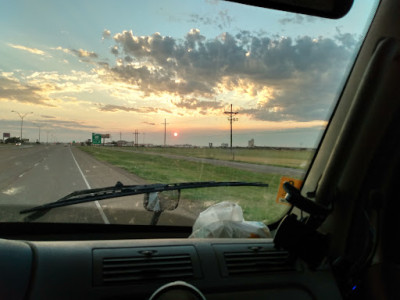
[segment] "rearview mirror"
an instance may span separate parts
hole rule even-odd
[[[143,204],[145,209],[149,211],[156,212],[162,212],[166,210],[175,210],[178,206],[180,198],[180,190],[172,190],[168,191],[158,192],[144,194],[144,199]]]
[[[256,6],[268,8],[281,10],[290,12],[322,17],[334,19],[340,18],[347,14],[353,4],[353,0],[321,0],[317,1],[313,0],[268,0],[264,1],[252,0],[228,0],[228,1],[241,3]]]

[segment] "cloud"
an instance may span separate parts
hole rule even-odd
[[[315,22],[318,18],[311,16],[304,15],[298,14],[288,14],[288,17],[283,18],[279,19],[279,21],[282,25],[291,24],[298,24],[311,23]]]
[[[111,31],[106,29],[105,29],[102,34],[102,38],[103,40],[105,39],[109,39],[111,36]]]
[[[212,26],[217,28],[221,30],[229,28],[234,20],[230,15],[229,15],[227,10],[219,10],[215,16],[206,15],[192,14],[190,16],[190,23],[195,24]]]
[[[71,54],[71,51],[68,49],[64,48],[60,46],[53,48],[51,48],[51,50],[55,50],[63,52],[69,54]]]
[[[87,51],[82,49],[77,50],[75,49],[70,49],[71,52],[80,58],[86,58],[84,59],[91,58],[98,58],[98,54],[97,54],[94,52]]]
[[[88,125],[84,122],[73,121],[67,120],[61,120],[57,119],[59,120],[52,120],[51,122],[47,121],[45,121],[45,124],[47,124],[51,126],[53,128],[62,128],[79,130],[80,129],[94,129],[99,128],[98,126]]]
[[[150,122],[141,122],[144,124],[154,126],[156,125],[156,123]]]
[[[46,89],[53,88],[49,85],[44,86],[36,85],[31,85],[22,83],[16,79],[3,76],[0,75],[0,100],[5,101],[16,101],[26,103],[38,104],[48,106],[55,106],[47,102],[52,101],[46,94]]]
[[[26,51],[33,54],[45,56],[43,55],[47,54],[43,51],[35,48],[30,48],[25,46],[19,45],[17,45],[9,43],[8,46],[12,47],[12,48],[21,50]]]
[[[61,74],[55,71],[49,72],[34,72],[30,73],[18,71],[12,72],[0,72],[0,101],[16,101],[26,103],[43,105],[51,107],[59,106],[62,101],[66,104],[87,105],[87,101],[82,98],[82,93],[92,94],[95,91],[113,91],[110,87],[106,86],[99,80],[95,74],[79,71],[72,70],[67,74]]]
[[[86,50],[78,49],[80,50],[71,49],[71,52],[78,56],[78,57],[83,58],[89,57],[92,58],[96,58],[99,56],[96,53],[87,51]]]
[[[94,62],[92,61],[98,59],[98,54],[92,51],[88,51],[83,49],[69,49],[59,46],[51,49],[54,50],[61,51],[68,54],[76,56],[82,60],[84,62]]]
[[[236,34],[224,33],[212,39],[204,37],[198,29],[191,29],[182,40],[156,33],[148,36],[137,36],[130,30],[115,34],[113,38],[118,51],[115,64],[99,64],[99,72],[103,81],[125,83],[143,92],[144,96],[171,94],[182,100],[172,102],[178,107],[206,111],[206,106],[215,107],[211,100],[226,92],[234,93],[238,98],[242,94],[252,98],[255,104],[252,109],[244,109],[242,113],[248,113],[253,119],[270,120],[294,120],[301,121],[325,119],[351,57],[353,49],[358,45],[355,37],[340,32],[333,38],[303,36],[298,38],[261,36],[243,31]],[[115,111],[117,107],[106,106],[102,109]],[[123,110],[134,108],[117,108]]]
[[[115,46],[111,48],[111,53],[115,55],[118,55],[119,54],[118,47],[119,46]]]
[[[49,119],[55,119],[56,117],[55,116],[41,115],[42,118]]]
[[[83,121],[79,121],[60,119],[56,117],[52,117],[50,121],[49,119],[44,120],[40,120],[30,121],[31,127],[36,127],[40,124],[42,128],[49,129],[64,129],[82,131],[86,131],[89,129],[91,130],[99,128],[98,126],[88,125]]]
[[[220,110],[224,108],[224,103],[221,101],[215,101],[217,100],[211,101],[207,101],[201,100],[194,98],[182,98],[180,99],[175,101],[171,101],[176,107],[191,110],[196,110],[201,114],[206,115],[210,113],[210,111],[215,110]]]
[[[352,49],[356,47],[357,47],[360,42],[360,39],[357,38],[355,34],[346,33],[342,33],[340,29],[338,28],[336,28],[337,34],[335,35],[335,39],[342,43],[343,46],[349,48],[347,49]]]
[[[171,113],[173,112],[167,109],[151,107],[138,107],[140,108],[132,107],[128,107],[120,105],[112,105],[110,104],[106,105],[102,105],[98,105],[100,111],[107,112],[113,112],[122,111],[129,112],[144,113],[142,114],[151,113],[155,113],[162,112]]]

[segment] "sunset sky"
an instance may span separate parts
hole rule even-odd
[[[24,118],[23,137],[35,141],[39,136],[39,127],[42,142],[60,142],[83,141],[91,138],[91,133],[111,133],[111,140],[133,140],[135,130],[139,130],[139,143],[163,144],[165,119],[167,123],[167,144],[189,144],[205,146],[212,141],[216,146],[229,142],[229,122],[225,113],[233,103],[233,110],[239,112],[234,127],[234,145],[243,146],[253,137],[257,146],[315,146],[327,120],[366,30],[366,25],[376,4],[371,0],[356,1],[350,14],[341,20],[326,20],[217,1],[97,1],[79,0],[59,1],[37,0],[14,1],[0,0],[0,131],[20,136],[20,118],[13,110],[23,114],[33,112]]]

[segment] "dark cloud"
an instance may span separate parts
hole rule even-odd
[[[257,109],[244,111],[254,118],[266,120],[325,120],[334,96],[341,83],[341,79],[351,58],[353,49],[359,44],[354,36],[338,32],[337,36],[330,38],[302,36],[296,39],[274,36],[260,36],[243,30],[235,35],[225,33],[213,39],[208,39],[196,29],[191,29],[182,41],[156,33],[150,36],[135,36],[132,31],[124,31],[114,36],[114,40],[120,52],[115,65],[103,64],[106,75],[103,80],[129,83],[139,88],[146,96],[167,93],[179,96],[183,100],[173,103],[180,108],[204,110],[215,107],[212,101],[221,91],[221,87],[228,90],[244,90],[252,96],[258,99]],[[136,108],[119,108],[115,106],[105,106],[102,110],[114,111],[119,110],[137,111]],[[264,95],[265,87],[271,91],[268,97]]]
[[[87,62],[91,62],[96,59],[98,58],[98,54],[94,52],[89,51],[81,49],[78,50],[74,49],[70,49],[67,51],[69,51],[73,54],[80,58],[82,61]]]
[[[133,62],[133,58],[129,56],[125,56],[124,58],[125,62],[129,62],[127,63]]]
[[[46,124],[50,124],[52,128],[59,128],[78,129],[95,129],[100,127],[96,126],[88,125],[83,122],[72,121],[66,120],[53,120],[49,123],[50,122],[46,121]]]
[[[156,125],[156,123],[150,122],[141,122],[144,124],[154,126]]]
[[[348,33],[342,33],[340,29],[338,28],[336,28],[337,32],[337,35],[335,35],[335,39],[342,43],[342,45],[350,49],[352,49],[355,47],[357,47],[360,42],[360,39],[355,36],[357,35]]]
[[[50,120],[36,120],[32,122],[27,122],[29,123],[31,127],[35,128],[40,125],[42,129],[52,130],[61,129],[81,131],[93,130],[99,128],[98,126],[88,125],[83,121],[74,121],[58,119],[55,117]]]
[[[118,105],[99,105],[99,110],[101,111],[108,112],[112,112],[123,111],[128,112],[147,113],[155,113],[162,112],[171,113],[171,111],[166,109],[150,107],[138,107],[140,108],[129,107]]]
[[[222,10],[217,12],[217,14],[213,16],[207,15],[191,14],[190,17],[190,23],[193,24],[204,25],[213,26],[221,30],[229,28],[234,20],[230,15],[229,15],[227,10]]]
[[[115,46],[111,48],[111,53],[115,55],[118,55],[119,53],[118,48],[119,47]]]
[[[55,119],[56,117],[55,116],[41,115],[42,118],[49,119]]]
[[[48,103],[51,99],[44,95],[46,89],[53,89],[55,88],[48,85],[40,86],[24,84],[15,79],[12,79],[0,76],[0,100],[7,101],[11,100],[26,103],[39,104],[47,106],[54,106]]]
[[[195,98],[183,98],[177,101],[172,101],[172,102],[176,107],[181,108],[192,110],[196,110],[200,113],[204,115],[206,115],[211,110],[219,110],[223,108],[225,104],[221,101],[202,101]]]
[[[311,16],[304,15],[298,14],[288,14],[288,16],[284,18],[282,18],[278,21],[283,25],[290,24],[302,24],[307,23],[305,22],[311,23],[315,22],[318,18]]]

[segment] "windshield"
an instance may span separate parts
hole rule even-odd
[[[356,1],[348,15],[338,21],[253,7],[222,1],[88,1],[55,1],[45,0],[23,1],[0,1],[0,27],[4,29],[0,37],[0,127],[0,222],[100,223],[111,224],[149,224],[156,217],[159,225],[192,226],[201,212],[223,202],[234,204],[242,210],[244,220],[262,222],[267,225],[279,221],[290,208],[282,193],[281,183],[288,181],[300,187],[368,28],[377,5],[376,1]],[[161,183],[232,182],[259,183],[263,186],[199,186],[179,191],[179,197],[161,214],[155,207],[162,207],[162,199],[175,200],[159,191],[113,198],[114,189],[108,190],[110,198],[104,199],[91,192],[91,201],[43,211],[32,219],[19,212],[54,201],[76,191],[116,186],[119,182],[125,186]]]

